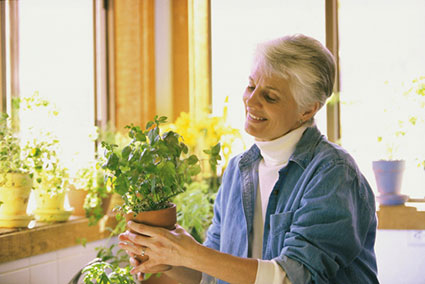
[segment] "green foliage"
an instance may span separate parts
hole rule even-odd
[[[219,143],[204,151],[209,157],[208,159],[211,173],[210,177],[195,181],[188,185],[187,191],[175,197],[173,201],[176,205],[178,209],[177,216],[177,222],[189,232],[197,241],[202,243],[205,237],[205,231],[210,224],[213,216],[213,206],[220,183],[219,179],[217,176],[217,165],[219,160],[221,160],[220,151],[221,150],[220,143]]]
[[[126,284],[134,284],[136,283],[133,277],[130,273],[131,267],[128,261],[128,256],[124,250],[120,249],[115,251],[115,243],[109,247],[100,247],[96,248],[98,251],[96,260],[87,266],[83,268],[82,272],[84,276],[83,279],[85,284],[94,283],[98,283],[111,284],[115,283]]]
[[[127,225],[126,219],[119,213],[115,215],[117,222],[115,228],[108,228],[111,232],[111,236],[115,236],[120,234],[124,232],[125,232],[126,228],[127,229],[126,225]]]
[[[103,170],[100,168],[93,171],[91,176],[92,178],[92,182],[87,184],[86,188],[88,192],[83,205],[85,212],[85,214],[89,221],[89,226],[97,224],[100,219],[104,216],[104,203],[108,197],[110,199],[111,192],[111,188],[105,183]]]
[[[409,156],[415,156],[414,159],[418,161],[418,166],[425,164],[425,149],[423,146],[424,141],[425,125],[425,77],[422,76],[411,81],[406,91],[401,93],[398,91],[393,99],[388,101],[389,105],[383,112],[384,118],[383,123],[381,128],[377,130],[378,133],[377,140],[385,149],[385,159],[389,160],[404,159],[409,159]],[[413,151],[410,149],[416,149]]]
[[[177,222],[191,234],[197,241],[202,243],[204,239],[206,228],[210,225],[213,215],[213,204],[215,199],[216,193],[210,191],[210,187],[207,180],[203,179],[204,180],[192,182],[185,192],[177,196],[173,201],[176,205],[178,209],[177,218]]]
[[[178,133],[171,131],[161,134],[159,125],[166,122],[167,118],[155,116],[154,120],[147,123],[145,130],[133,125],[127,127],[131,142],[118,152],[116,144],[111,144],[103,141],[101,146],[105,148],[105,155],[106,161],[103,166],[115,192],[122,196],[125,204],[120,208],[125,212],[138,212],[167,208],[172,198],[185,191],[187,184],[192,183],[192,177],[196,176],[200,171],[198,159],[195,155],[188,155],[188,147],[182,142],[182,138]]]
[[[63,166],[59,160],[58,156],[59,146],[59,141],[51,137],[49,133],[45,133],[39,136],[44,140],[35,140],[29,141],[28,148],[28,159],[30,168],[34,175],[34,188],[48,192],[51,195],[55,195],[63,192],[66,190],[66,186],[69,181],[69,176],[68,169]]]
[[[29,172],[29,169],[26,157],[26,153],[20,143],[19,139],[10,126],[11,122],[7,114],[5,113],[1,113],[0,118],[0,186],[4,181],[7,173],[25,173]]]

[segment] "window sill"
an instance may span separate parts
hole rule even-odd
[[[34,227],[21,229],[12,229],[0,228],[0,263],[7,262],[23,258],[37,255],[77,245],[77,240],[80,239],[90,242],[102,239],[109,237],[110,233],[106,228],[110,227],[113,228],[116,224],[116,219],[112,216],[108,216],[101,220],[97,226],[88,226],[88,219],[83,217],[76,216],[72,216],[67,222],[50,224],[36,222]]]
[[[406,205],[390,206],[379,206],[377,211],[378,223],[378,229],[401,230],[425,230],[425,200],[414,200],[419,202],[407,202]]]
[[[21,229],[12,229],[0,228],[0,263],[7,262],[23,258],[37,255],[65,248],[77,245],[77,239],[84,239],[88,242],[91,242],[109,237],[110,233],[106,228],[112,228],[116,226],[116,219],[112,216],[106,216],[97,226],[88,226],[88,219],[72,215],[69,221],[62,223],[47,224],[45,223],[36,223],[34,227]],[[407,205],[391,206],[379,206],[377,211],[378,221],[378,229],[403,230],[425,230],[425,202],[408,202]]]

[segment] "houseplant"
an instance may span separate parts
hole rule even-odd
[[[72,215],[81,216],[85,216],[85,212],[84,207],[86,197],[89,191],[93,191],[96,186],[96,179],[95,175],[96,173],[94,165],[87,165],[86,167],[82,167],[78,169],[74,175],[70,179],[68,195],[69,204],[74,210]]]
[[[10,121],[7,113],[2,113],[0,117],[0,227],[26,227],[33,218],[26,214],[30,192],[32,185],[32,175],[26,162],[25,151],[21,146],[18,138],[10,126]]]
[[[117,145],[103,142],[101,146],[105,148],[106,161],[103,166],[115,192],[122,196],[123,202],[120,211],[128,220],[132,219],[139,222],[171,229],[176,225],[176,206],[171,203],[172,198],[185,191],[187,184],[191,183],[193,177],[200,173],[200,168],[197,156],[188,154],[188,147],[184,144],[180,135],[172,130],[161,134],[160,125],[166,122],[167,118],[155,116],[154,120],[147,123],[145,130],[133,125],[125,127],[131,140],[121,151],[116,151]]]
[[[85,199],[83,207],[85,212],[85,216],[89,219],[89,225],[95,225],[102,218],[107,214],[109,209],[112,197],[112,190],[109,181],[104,179],[104,172],[100,165],[96,165],[94,176],[94,182],[93,186],[89,187],[88,186],[87,195]]]
[[[378,142],[385,151],[384,158],[373,162],[372,164],[379,194],[377,198],[380,203],[384,205],[396,205],[403,204],[409,196],[401,194],[402,177],[406,167],[406,160],[410,161],[413,156],[419,166],[425,166],[424,138],[425,128],[423,107],[425,107],[425,77],[421,77],[412,81],[412,85],[401,95],[396,96],[394,100],[391,100],[391,107],[385,109],[383,114],[385,118],[383,125],[378,131]]]
[[[30,166],[34,173],[34,193],[36,205],[36,209],[34,213],[36,220],[47,222],[55,222],[66,221],[72,212],[72,210],[66,210],[64,207],[65,197],[69,180],[68,169],[62,165],[58,157],[59,142],[57,139],[51,138],[49,133],[45,133],[39,136],[45,138],[42,140],[33,139],[29,144],[30,150],[29,158]]]
[[[238,132],[225,123],[224,117],[217,117],[207,116],[205,121],[201,123],[192,119],[188,113],[182,113],[174,124],[160,124],[161,131],[166,132],[171,130],[178,133],[183,136],[184,142],[192,153],[201,153],[206,162],[210,165],[207,167],[201,167],[202,172],[192,179],[184,192],[175,196],[171,201],[177,205],[177,217],[178,223],[184,227],[194,238],[200,242],[204,240],[204,234],[211,221],[213,214],[213,204],[220,182],[221,171],[217,169],[219,160],[221,160],[220,153],[224,149],[229,149],[224,156],[224,163],[221,163],[221,167],[226,164],[227,160],[230,156],[231,143],[241,137]],[[104,276],[103,271],[99,268],[100,264],[84,268],[86,272]],[[165,279],[163,274],[160,278],[152,277],[142,283],[170,283]],[[116,268],[115,272],[125,277],[126,273],[121,269]],[[122,151],[125,145],[121,147],[115,147],[114,150]],[[112,231],[116,233],[122,229],[119,226]],[[221,147],[219,141],[224,141],[226,147]],[[205,145],[208,150],[201,151]],[[110,269],[109,265],[104,264],[105,268]],[[198,143],[204,138],[205,142]]]

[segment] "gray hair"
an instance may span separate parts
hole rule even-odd
[[[268,75],[274,74],[280,76],[289,81],[289,87],[300,110],[305,110],[312,106],[318,101],[321,108],[332,94],[335,78],[336,66],[334,58],[330,52],[319,41],[301,34],[297,34],[272,40],[258,45],[254,59],[254,64],[259,64]]]

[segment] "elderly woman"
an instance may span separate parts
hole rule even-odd
[[[131,273],[143,273],[156,272],[153,267],[160,264],[169,265],[173,268],[164,273],[182,283],[274,283],[378,283],[374,246],[377,222],[373,192],[351,156],[340,147],[329,142],[319,131],[314,122],[314,116],[332,93],[335,75],[335,63],[331,53],[316,40],[303,35],[293,35],[266,42],[258,47],[248,84],[243,95],[245,110],[245,131],[255,137],[255,144],[247,151],[233,158],[226,169],[215,203],[213,221],[204,244],[198,244],[180,225],[173,231],[129,222],[129,227],[136,233],[126,232],[120,236],[120,246],[131,254],[146,254],[150,258],[143,264],[131,257],[131,263],[135,266]]]

